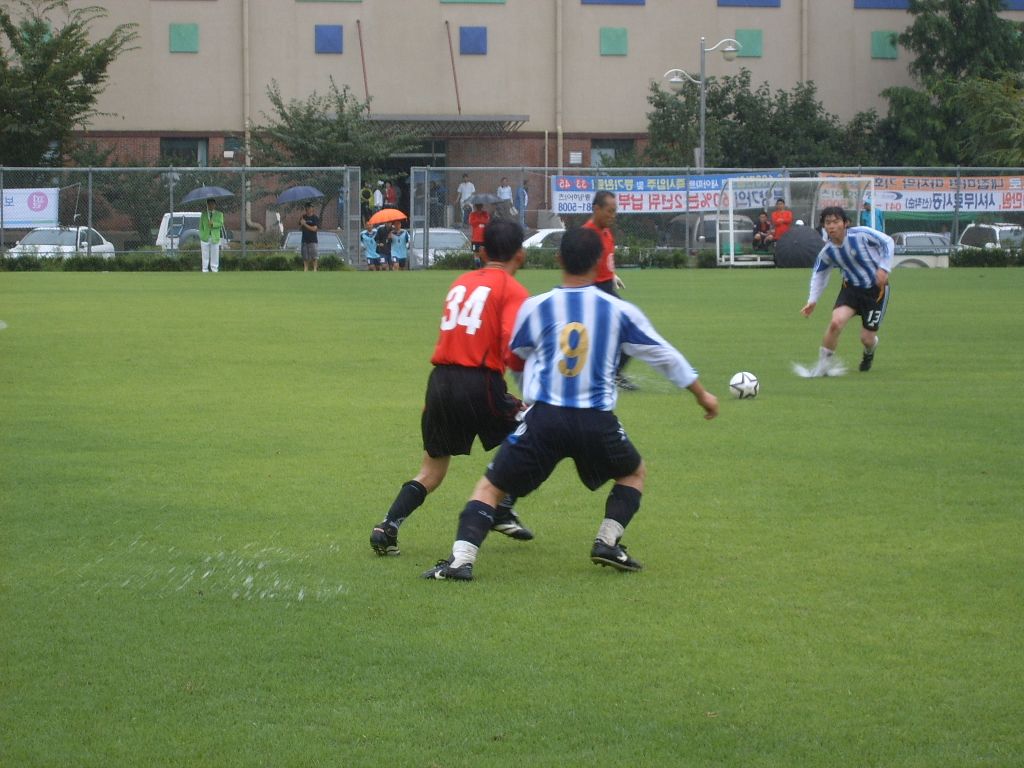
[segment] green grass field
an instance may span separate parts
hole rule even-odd
[[[799,316],[809,275],[804,271],[629,271],[626,293],[687,356],[722,400],[721,418],[706,423],[694,401],[634,362],[642,391],[622,395],[617,412],[650,466],[643,506],[624,539],[646,570],[628,575],[594,567],[587,557],[608,490],[588,494],[567,464],[517,508],[538,538],[527,544],[491,536],[480,555],[472,584],[428,583],[418,575],[449,551],[458,512],[487,461],[482,452],[454,461],[448,480],[402,528],[402,557],[379,560],[367,545],[370,530],[420,462],[419,412],[444,291],[452,273],[0,274],[0,740],[1,766],[589,766],[1018,766],[1024,764],[1024,404],[1024,357],[1019,339],[1024,270],[898,270],[874,371],[826,380],[798,380],[789,363],[813,363],[829,305],[808,321]],[[729,399],[727,379],[743,368],[759,374],[763,390],[754,402]],[[535,293],[556,283],[554,272],[526,271],[519,277]],[[856,326],[848,327],[839,354],[855,366],[859,356]]]

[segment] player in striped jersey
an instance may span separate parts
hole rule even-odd
[[[859,371],[870,371],[878,341],[877,333],[886,311],[890,295],[889,274],[893,266],[895,244],[891,237],[875,229],[860,226],[850,227],[850,220],[842,206],[829,206],[821,212],[820,223],[828,237],[814,264],[807,302],[800,312],[809,318],[827,285],[832,268],[839,268],[845,281],[834,306],[830,322],[824,335],[817,365],[807,373],[811,376],[835,375],[842,372],[834,356],[842,330],[853,316],[859,314],[862,322],[861,341],[864,348]]]
[[[460,275],[451,285],[445,299],[438,339],[431,361],[434,367],[429,377],[421,423],[424,452],[418,474],[402,486],[382,522],[371,530],[370,545],[379,556],[399,555],[398,528],[445,479],[452,455],[468,455],[477,436],[486,451],[495,447],[515,428],[522,403],[507,391],[504,375],[507,365],[522,370],[521,360],[511,354],[508,345],[517,311],[529,293],[513,276],[524,261],[523,230],[513,221],[496,221],[487,226],[484,233],[484,253],[489,261],[485,267]],[[534,535],[521,524],[513,509],[514,498],[503,498],[492,523],[495,530],[517,540],[530,540]]]
[[[595,287],[597,262],[602,250],[600,235],[585,227],[567,231],[561,242],[559,257],[563,270],[563,286],[525,301],[519,311],[511,343],[512,352],[526,361],[523,376],[523,396],[532,404],[519,427],[504,442],[461,513],[452,555],[422,575],[427,579],[470,580],[479,548],[491,528],[496,505],[505,493],[523,497],[541,485],[563,458],[573,458],[580,480],[593,491],[611,479],[615,481],[605,504],[605,515],[591,550],[591,561],[625,571],[639,571],[642,565],[628,555],[620,540],[627,525],[639,509],[646,471],[641,457],[613,412],[617,397],[616,368],[622,350],[647,362],[679,387],[689,389],[709,419],[718,415],[718,400],[700,384],[697,374],[685,357],[660,336],[640,309]]]

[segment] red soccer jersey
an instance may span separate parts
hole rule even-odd
[[[502,269],[494,267],[485,267],[464,274],[452,283],[446,296],[438,340],[431,362],[435,365],[458,365],[468,367],[485,367],[504,374],[507,366],[520,372],[523,368],[523,361],[508,349],[518,309],[528,296],[528,292],[517,280]]]
[[[482,244],[484,241],[484,231],[490,219],[490,215],[485,211],[478,211],[474,210],[469,214],[468,221],[471,228],[471,242],[474,244]]]
[[[789,229],[793,222],[793,215],[792,211],[786,210],[777,210],[772,211],[771,217],[775,232],[774,239],[779,240]]]
[[[614,255],[615,242],[613,234],[609,228],[599,229],[592,220],[588,220],[583,226],[591,229],[598,233],[602,242],[602,254],[599,260],[597,269],[596,282],[602,282],[614,279],[615,274]]]

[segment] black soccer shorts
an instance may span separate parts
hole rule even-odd
[[[588,489],[595,490],[607,481],[632,474],[640,465],[642,458],[613,412],[590,409],[565,408],[538,402],[528,410],[522,423],[502,444],[486,472],[487,479],[497,487],[516,497],[525,496],[543,483],[562,459],[572,457],[580,479]]]
[[[485,368],[472,368],[454,365],[435,366],[428,379],[424,410],[421,419],[421,428],[424,450],[433,458],[470,454],[474,439],[478,436],[485,450],[490,450],[502,442],[515,426],[520,401],[508,392],[504,377],[496,371]]]
[[[860,315],[864,329],[874,331],[878,330],[884,317],[891,290],[889,285],[882,289],[875,287],[865,289],[851,286],[844,281],[834,306],[847,306],[852,308]]]

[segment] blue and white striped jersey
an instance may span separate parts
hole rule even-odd
[[[590,285],[577,288],[558,288],[526,300],[518,312],[510,346],[513,352],[525,360],[522,388],[524,400],[565,407],[611,411],[617,400],[616,373],[621,351],[646,362],[682,389],[697,380],[697,373],[683,355],[658,334],[644,314],[631,304]]]
[[[867,227],[856,226],[848,228],[846,237],[840,246],[828,240],[819,253],[813,268],[808,303],[816,303],[827,285],[831,270],[835,267],[840,269],[848,285],[860,288],[871,288],[876,286],[876,272],[879,267],[889,273],[893,266],[895,244],[892,238],[877,230]]]

